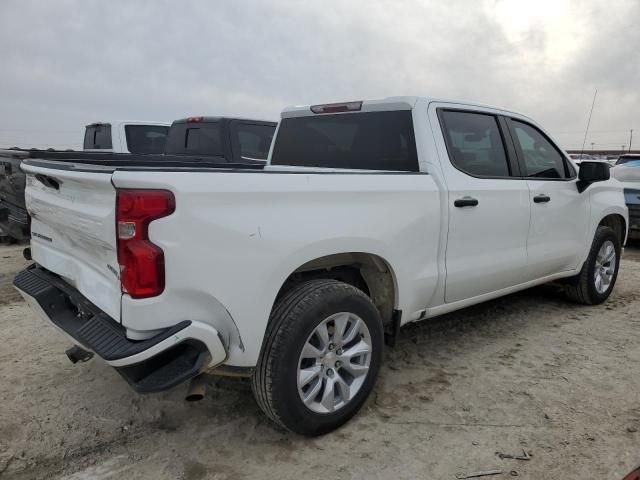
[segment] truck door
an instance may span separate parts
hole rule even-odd
[[[582,258],[592,239],[587,238],[589,215],[589,195],[578,191],[576,184],[577,178],[575,170],[561,152],[545,134],[534,125],[518,119],[507,119],[510,128],[521,170],[530,189],[531,222],[527,245],[528,257],[528,276],[531,280],[565,271],[574,270]]]
[[[442,143],[438,149],[448,191],[448,212],[449,218],[448,235],[445,263],[446,268],[445,301],[450,303],[497,291],[526,281],[527,243],[531,209],[527,181],[518,177],[520,173],[512,143],[507,141],[509,133],[504,119],[497,114],[480,111],[439,107],[434,114],[443,134],[436,134],[436,143]]]

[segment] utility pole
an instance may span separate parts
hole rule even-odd
[[[633,129],[630,129],[630,136],[629,143],[629,147],[628,151],[631,152],[632,145],[633,133]]]
[[[596,142],[591,142],[591,150],[593,154],[595,143]]]
[[[585,131],[581,152],[581,154],[584,153],[584,150],[588,132],[595,103],[597,95],[598,90],[596,89],[594,93],[592,104],[590,111],[587,125]]]

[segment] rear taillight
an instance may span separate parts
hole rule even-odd
[[[165,278],[164,271],[164,256],[163,251],[149,240],[148,233],[148,225],[154,220],[170,215],[175,209],[175,197],[170,191],[162,190],[132,189],[118,189],[116,201],[116,220],[117,252],[122,292],[128,294],[134,298],[143,298],[159,295],[164,289]]]
[[[640,480],[640,467],[637,468],[628,474],[622,479],[624,480]]]

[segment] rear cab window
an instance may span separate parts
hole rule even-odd
[[[127,144],[127,148],[130,153],[141,154],[160,154],[164,152],[166,140],[169,128],[168,126],[140,125],[125,125],[125,135]]]
[[[331,114],[285,118],[281,122],[275,142],[271,161],[272,165],[368,170],[415,172],[419,171],[411,110],[394,111],[366,112]]]
[[[263,124],[243,122],[238,122],[235,126],[235,133],[239,150],[240,157],[243,159],[254,160],[260,160],[264,161],[267,159],[273,137],[275,132],[276,124]]]
[[[209,122],[192,122],[174,123],[170,128],[165,147],[165,153],[179,155],[224,156],[224,149],[221,124],[217,121],[211,121]]]
[[[113,149],[112,143],[111,124],[92,124],[86,126],[83,148],[87,150]]]

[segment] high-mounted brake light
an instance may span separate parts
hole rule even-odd
[[[118,189],[116,200],[116,216],[117,254],[120,271],[121,288],[123,293],[127,293],[133,298],[145,298],[159,295],[164,289],[165,276],[164,271],[164,255],[162,249],[150,241],[148,235],[148,226],[154,220],[170,215],[175,209],[175,197],[170,191],[164,190],[132,189]]]
[[[362,101],[354,101],[352,102],[336,103],[320,105],[314,105],[310,107],[311,111],[316,114],[327,113],[334,113],[354,111],[360,111],[362,107]]]
[[[203,118],[202,116],[193,116],[187,118],[187,123],[197,123],[202,122]]]

